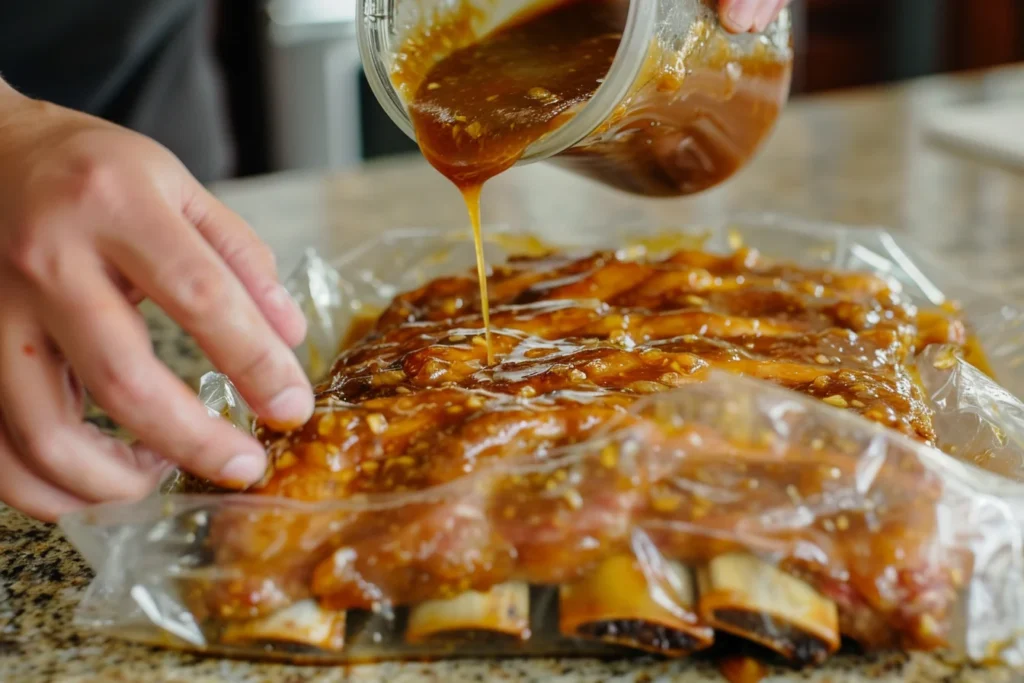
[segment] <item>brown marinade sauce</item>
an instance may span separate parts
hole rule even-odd
[[[472,189],[511,166],[520,158],[527,147],[571,117],[574,108],[585,103],[595,93],[611,65],[620,41],[628,4],[619,0],[570,0],[532,14],[520,16],[475,44],[456,50],[427,70],[410,103],[410,113],[421,148],[428,161],[462,190]]]
[[[394,79],[401,89],[415,90],[408,107],[422,152],[429,162],[458,187],[465,199],[473,227],[489,364],[494,364],[479,213],[479,197],[482,183],[514,165],[531,144],[560,125],[595,93],[615,57],[629,4],[618,0],[571,0],[517,17],[478,42],[455,50],[425,71],[422,60],[433,58],[434,51],[415,42],[405,50]],[[450,34],[468,30],[465,16],[438,32],[437,42],[452,41]]]
[[[624,0],[562,0],[524,12],[475,42],[471,26],[477,11],[469,7],[407,40],[400,51],[392,79],[409,101],[410,115],[421,150],[430,163],[458,187],[467,203],[477,248],[477,265],[489,365],[494,362],[479,216],[479,199],[481,184],[515,164],[529,146],[570,119],[597,91],[614,60],[625,24],[629,4]],[[655,43],[631,94],[602,126],[556,159],[560,164],[619,189],[651,196],[671,196],[700,192],[730,177],[751,157],[772,128],[787,94],[791,65],[766,49],[762,54],[736,55],[724,36],[708,31],[696,52],[683,59],[664,54],[667,48]]]

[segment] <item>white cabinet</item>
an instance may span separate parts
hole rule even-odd
[[[339,169],[359,164],[362,158],[360,98],[361,69],[355,34],[355,0],[273,0],[267,4],[268,27],[267,34],[268,90],[271,110],[272,164],[276,170],[297,169]]]

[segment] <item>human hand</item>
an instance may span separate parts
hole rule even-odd
[[[155,357],[143,319],[133,305],[148,296],[192,335],[215,365],[230,377],[260,416],[283,425],[301,424],[312,414],[313,398],[309,384],[291,350],[305,335],[305,318],[277,280],[273,256],[242,219],[212,197],[168,150],[149,139],[93,117],[23,97],[0,81],[0,488],[0,500],[35,517],[50,520],[89,503],[138,498],[148,493],[171,463],[226,485],[240,486],[257,480],[263,473],[266,455],[257,441],[221,420],[210,417],[193,392]],[[108,414],[140,440],[134,447],[109,437],[83,422],[82,385]]]
[[[790,0],[720,0],[719,11],[722,23],[729,30],[736,33],[761,32],[778,16]]]

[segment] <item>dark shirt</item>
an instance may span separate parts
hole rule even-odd
[[[228,175],[232,157],[219,81],[211,54],[208,3],[203,0],[0,0],[0,75],[23,94],[93,114],[151,136],[174,152],[201,181],[208,182]]]

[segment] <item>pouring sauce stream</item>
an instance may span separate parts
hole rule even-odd
[[[426,159],[461,190],[473,228],[480,285],[481,310],[486,330],[489,365],[494,363],[480,222],[480,195],[483,183],[514,165],[530,145],[565,122],[595,93],[611,65],[620,41],[629,3],[618,0],[567,0],[518,16],[476,43],[455,50],[427,69],[422,61],[433,58],[432,41],[422,40],[406,50],[394,77],[396,82],[414,91],[409,107],[418,142]],[[459,40],[448,31],[436,33],[438,41]],[[468,30],[469,22],[455,22],[450,25]]]

